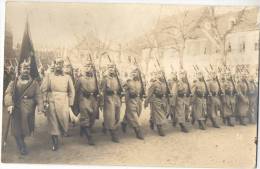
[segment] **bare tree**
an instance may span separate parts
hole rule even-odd
[[[243,8],[237,12],[238,13],[231,15],[233,16],[229,18],[228,22],[225,22],[225,27],[223,27],[223,16],[216,15],[216,8],[214,7],[208,7],[205,16],[204,20],[200,23],[200,26],[199,26],[201,30],[207,37],[217,48],[220,52],[220,53],[223,57],[222,61],[225,66],[226,64],[227,50],[226,48],[227,44],[226,45],[227,36],[234,31],[235,28],[245,21],[244,18],[245,18],[246,8]]]

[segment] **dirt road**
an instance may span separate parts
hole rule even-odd
[[[2,162],[13,163],[45,163],[60,164],[64,163],[69,164],[109,165],[122,165],[145,166],[161,166],[184,167],[248,167],[253,168],[255,164],[256,147],[254,141],[256,134],[256,125],[228,127],[224,126],[220,129],[211,128],[209,123],[206,131],[199,130],[196,125],[188,134],[179,132],[179,128],[173,128],[169,123],[166,127],[166,137],[160,137],[154,132],[149,129],[148,122],[149,115],[146,111],[141,118],[143,125],[145,137],[145,141],[137,140],[132,129],[128,129],[127,135],[120,131],[121,143],[114,143],[110,141],[110,137],[101,132],[101,119],[97,122],[93,132],[96,142],[96,146],[91,146],[87,145],[85,139],[79,136],[79,131],[78,126],[71,128],[70,132],[72,136],[68,138],[64,138],[60,150],[54,153],[50,149],[51,145],[49,136],[47,133],[47,123],[44,115],[36,115],[36,131],[33,137],[27,138],[26,142],[30,151],[28,156],[20,156],[17,152],[14,140],[11,136],[8,139],[9,143],[6,152],[2,154]]]

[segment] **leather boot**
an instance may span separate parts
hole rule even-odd
[[[198,120],[200,130],[201,129],[202,130],[206,130],[205,126],[202,120]]]
[[[245,118],[244,117],[240,117],[240,125],[246,126]]]
[[[111,139],[113,142],[118,143],[119,143],[119,139],[117,134],[115,130],[110,129],[109,132],[110,130]]]
[[[102,131],[105,135],[107,133],[107,129],[105,127],[104,121],[102,124],[103,128],[102,127]]]
[[[154,130],[154,124],[152,120],[149,121],[150,125],[150,129],[153,130]]]
[[[91,145],[95,145],[95,144],[92,137],[91,132],[89,127],[82,127],[82,129],[88,141],[88,144]]]
[[[220,128],[220,127],[215,120],[216,119],[211,118],[212,126],[215,128]]]
[[[140,128],[136,127],[134,129],[136,136],[136,138],[143,140],[144,138],[143,134]]]
[[[126,131],[127,127],[127,123],[123,122],[121,122],[121,128],[124,134],[125,132],[126,134],[127,129]]]
[[[57,151],[58,149],[58,136],[57,135],[53,135],[51,136],[52,140],[52,145],[53,143],[52,147],[52,151]]]
[[[21,136],[16,136],[15,138],[17,146],[21,155],[27,155],[27,151],[25,145],[22,140]]]
[[[181,129],[182,132],[187,133],[189,132],[185,125],[182,123],[178,124],[180,125]]]
[[[21,155],[27,155],[28,153],[27,147],[24,140],[24,138],[22,135],[21,140],[21,146],[22,144],[21,149],[20,153],[21,151]]]
[[[161,125],[157,125],[158,132],[159,136],[165,136],[165,134],[163,130]]]
[[[227,117],[226,119],[227,123],[228,126],[233,127],[234,127],[234,125],[231,121],[231,117]]]

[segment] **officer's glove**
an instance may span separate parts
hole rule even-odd
[[[13,113],[14,107],[15,106],[9,106],[7,109],[9,114],[11,115]]]

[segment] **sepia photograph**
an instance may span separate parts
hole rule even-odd
[[[3,80],[1,135],[1,164],[51,164],[103,166],[122,166],[192,168],[257,168],[258,119],[259,101],[259,53],[260,31],[260,6],[171,4],[164,3],[76,2],[33,1],[5,1],[3,75],[0,79]]]

